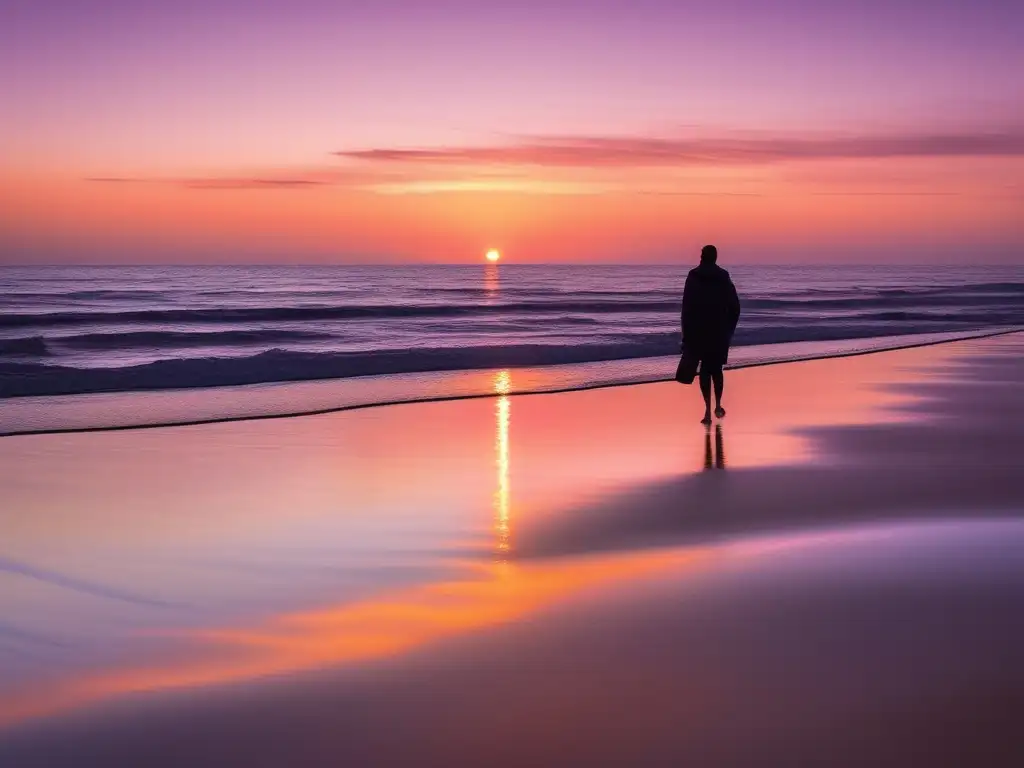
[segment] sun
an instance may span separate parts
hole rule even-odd
[[[485,257],[487,261],[494,263],[494,262],[498,262],[501,257],[500,252],[496,249],[491,249],[486,252]]]

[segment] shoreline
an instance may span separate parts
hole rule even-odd
[[[97,426],[0,431],[0,438],[160,429],[308,417],[400,405],[453,402],[501,397],[517,397],[601,390],[668,382],[673,381],[671,376],[665,378],[637,381],[584,384],[555,388],[433,396],[344,405],[287,412],[177,420],[156,423],[104,425]],[[949,339],[931,340],[863,350],[844,351],[837,353],[726,365],[726,370],[733,371],[822,360],[841,359],[1001,337],[1024,332],[1024,328],[1002,329],[992,331],[962,332],[971,334]],[[252,387],[299,385],[309,383],[336,383],[377,377],[350,377],[342,378],[263,382],[247,384],[160,390],[135,390],[108,392],[95,392],[67,395],[16,395],[3,399],[10,401],[33,399],[133,396],[154,393],[188,393],[237,391]],[[494,368],[432,372],[458,374],[489,374],[503,369],[515,372],[516,368],[502,369]],[[851,342],[897,338],[882,336],[843,340]],[[674,359],[671,355],[664,358],[637,358],[637,360]],[[615,360],[591,362],[622,362]]]

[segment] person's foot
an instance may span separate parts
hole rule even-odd
[[[703,424],[706,426],[711,426],[712,422],[711,412],[706,412],[701,422]]]
[[[725,409],[718,405],[715,410],[715,416],[720,419],[725,417],[726,413]]]

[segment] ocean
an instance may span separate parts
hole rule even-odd
[[[7,415],[0,418],[0,432],[85,428],[274,415],[401,401],[487,394],[496,391],[489,372],[504,371],[503,393],[596,386],[671,377],[670,358],[678,352],[680,295],[688,266],[503,265],[499,266],[159,267],[0,268],[0,392]],[[744,307],[731,362],[739,365],[870,350],[1024,326],[1024,266],[926,267],[739,266],[730,268]],[[138,393],[136,408],[120,406],[121,416],[80,414],[99,411],[110,393]],[[316,382],[309,385],[280,388],[285,382]],[[239,387],[246,391],[248,405],[238,403]]]

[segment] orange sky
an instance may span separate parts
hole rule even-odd
[[[833,160],[703,169],[696,173],[670,169],[518,168],[409,168],[361,183],[291,185],[217,179],[91,180],[38,170],[7,174],[0,183],[0,235],[6,261],[269,261],[306,262],[477,261],[490,246],[500,248],[508,261],[659,261],[677,258],[707,242],[717,242],[734,262],[784,261],[1017,261],[1024,234],[1024,205],[1012,179],[1024,176],[1022,160],[904,158],[886,161]]]

